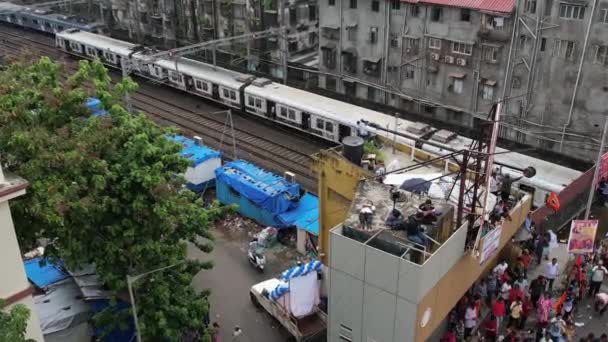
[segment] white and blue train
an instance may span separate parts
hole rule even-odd
[[[380,127],[400,133],[396,138],[397,142],[414,147],[436,156],[445,155],[451,151],[466,149],[471,145],[471,139],[443,130],[437,130],[423,123],[394,118],[393,116],[274,82],[270,80],[214,66],[188,58],[156,60],[152,63],[138,63],[137,59],[143,59],[151,51],[143,46],[93,33],[90,29],[71,28],[56,34],[56,46],[67,53],[83,58],[100,60],[109,67],[120,68],[123,59],[136,62],[135,74],[241,111],[339,144],[343,138],[357,133],[357,122],[361,120],[370,123],[372,132],[393,139],[394,135],[376,127]],[[522,170],[532,165],[537,171],[536,177],[520,179],[521,188],[534,194],[534,205],[543,205],[548,193],[561,191],[564,187],[580,176],[582,172],[516,152],[506,153],[500,147],[494,161],[501,164],[514,166]],[[521,176],[521,171],[505,169],[514,176]]]
[[[90,23],[83,18],[73,15],[65,15],[57,13],[47,9],[36,9],[7,2],[0,2],[0,22],[3,22],[31,29],[42,32],[53,34],[69,29],[78,29],[86,32],[101,33],[105,33],[105,25],[98,23]]]

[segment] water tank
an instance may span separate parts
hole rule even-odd
[[[344,138],[342,142],[343,144],[343,156],[354,164],[359,165],[361,164],[363,153],[364,140],[360,137],[356,136],[349,136]]]

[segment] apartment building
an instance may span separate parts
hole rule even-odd
[[[388,105],[406,111],[415,112],[430,118],[471,128],[476,117],[486,117],[491,104],[507,98],[502,137],[585,159],[592,159],[604,118],[599,112],[606,107],[608,84],[607,64],[608,54],[608,3],[597,0],[582,1],[570,0],[490,0],[319,0],[320,52],[319,87],[351,96]]]
[[[279,0],[109,0],[103,13],[114,32],[123,33],[129,40],[169,47],[177,45],[185,45],[209,40],[229,37],[281,26],[281,21],[288,29],[286,36],[286,48],[289,58],[301,54],[318,51],[317,27],[318,23],[318,9],[315,0],[290,0],[279,4]],[[271,38],[265,41],[250,45],[248,52],[260,59],[267,57],[279,58],[279,38]],[[282,5],[283,17],[280,16],[279,5]],[[241,56],[246,54],[242,51]]]

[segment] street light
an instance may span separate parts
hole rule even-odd
[[[139,329],[138,320],[135,302],[133,292],[132,286],[137,280],[146,276],[150,274],[162,271],[171,268],[178,266],[185,262],[184,260],[177,263],[150,271],[138,275],[132,276],[128,275],[126,276],[128,289],[134,321],[136,333],[137,342],[141,342],[141,335]]]

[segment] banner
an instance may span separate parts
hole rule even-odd
[[[500,240],[502,229],[501,225],[490,231],[483,237],[481,241],[480,258],[480,264],[482,264],[492,256],[497,250],[500,244]]]
[[[568,244],[568,252],[576,254],[584,254],[593,252],[594,242],[598,224],[598,220],[573,220],[571,224],[570,234]]]

